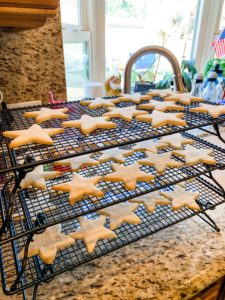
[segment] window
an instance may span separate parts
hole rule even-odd
[[[191,54],[192,40],[196,15],[198,0],[131,0],[106,0],[106,74],[107,78],[111,74],[117,71],[123,75],[125,66],[127,61],[132,54],[140,48],[149,45],[158,45],[166,47],[172,51],[180,62],[184,59],[190,59]],[[142,58],[142,62],[138,62],[135,70],[140,76],[150,67],[148,74],[148,79],[157,81],[162,78],[164,72],[171,71],[171,67],[166,59],[157,55],[151,55]],[[138,77],[134,76],[134,81]]]
[[[81,26],[81,9],[79,0],[61,0],[61,17],[63,38],[64,58],[65,69],[67,90],[67,94],[68,100],[74,100],[78,98],[83,97],[83,86],[85,81],[89,80],[89,68],[90,70],[89,58],[90,36],[89,32],[80,30]]]

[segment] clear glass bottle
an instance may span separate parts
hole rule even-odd
[[[192,96],[201,97],[202,97],[203,91],[203,75],[200,73],[196,73],[193,80],[193,85],[191,93]]]
[[[207,77],[207,82],[204,90],[202,96],[204,99],[213,103],[217,103],[218,98],[217,97],[216,85],[217,81],[217,73],[213,71],[209,73]]]

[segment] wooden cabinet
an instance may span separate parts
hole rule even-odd
[[[225,278],[222,278],[211,285],[194,297],[192,300],[225,300]]]
[[[47,18],[55,16],[58,4],[58,0],[0,0],[0,27],[14,28],[21,29],[26,29],[38,27],[43,26]]]

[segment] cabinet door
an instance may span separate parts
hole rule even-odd
[[[57,8],[58,2],[57,0],[0,0],[0,7],[4,7],[2,6],[9,7],[24,7],[31,8],[29,7],[38,8],[53,9]]]
[[[221,298],[222,291],[223,287],[224,278],[221,279],[217,281],[201,292],[196,296],[193,298],[191,299],[194,300],[224,300],[224,298]]]

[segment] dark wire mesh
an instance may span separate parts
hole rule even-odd
[[[208,142],[186,133],[184,137],[191,138],[195,141],[192,145],[196,148],[209,149],[213,149],[213,155],[218,164],[209,167],[201,163],[191,167],[185,166],[185,164],[180,168],[168,168],[162,175],[158,175],[153,167],[145,166],[140,166],[141,170],[149,174],[155,175],[155,181],[151,183],[138,182],[135,191],[128,191],[121,182],[105,182],[104,179],[99,183],[98,187],[105,193],[103,198],[99,199],[90,196],[84,197],[82,201],[77,202],[71,206],[68,200],[68,193],[58,192],[51,190],[51,186],[61,183],[71,181],[72,177],[72,172],[67,167],[61,177],[45,181],[47,184],[47,190],[44,191],[36,188],[28,188],[18,191],[15,200],[15,208],[19,208],[14,211],[13,218],[17,220],[15,224],[15,236],[11,236],[8,231],[0,243],[0,244],[27,234],[37,229],[33,223],[39,213],[44,213],[46,217],[46,224],[39,227],[42,228],[56,224],[97,210],[135,197],[170,185],[205,173],[211,170],[225,167],[225,151],[219,147],[215,146]],[[90,177],[98,175],[103,176],[113,172],[111,165],[112,161],[109,161],[94,167],[83,167],[78,173],[86,177]],[[133,155],[126,157],[126,165],[129,165],[145,157],[145,154],[141,152],[135,152]],[[2,211],[5,212],[7,208],[8,196],[3,194]],[[44,166],[44,170],[54,170],[54,166],[50,164]],[[173,149],[167,148],[159,151],[160,154]],[[184,162],[184,160],[173,155],[173,159]],[[100,155],[96,152],[95,159]]]
[[[177,211],[173,211],[170,205],[162,206],[158,206],[154,212],[149,214],[143,205],[140,205],[136,213],[140,218],[142,223],[138,225],[134,225],[125,223],[116,230],[117,238],[109,240],[105,239],[98,242],[92,255],[88,253],[82,240],[77,240],[73,246],[57,252],[57,256],[52,266],[46,265],[36,256],[28,259],[26,270],[18,287],[11,293],[15,293],[21,290],[25,289],[42,281],[47,280],[56,275],[80,265],[84,263],[113,251],[140,239],[172,225],[182,221],[197,214],[188,208],[183,208]],[[21,260],[18,259],[18,253],[24,247],[27,237],[23,237],[16,240],[11,243],[7,243],[1,246],[0,258],[1,266],[3,289],[5,293],[9,293],[10,288],[14,281],[21,266]],[[200,200],[202,204],[209,202],[214,206],[224,202],[224,198],[219,190],[214,186],[201,179],[197,179],[192,182],[187,182],[186,186],[187,190],[196,191],[200,192]],[[78,220],[76,219],[62,223],[62,231],[66,234],[77,230],[79,226]],[[11,234],[15,236],[16,232],[17,222],[11,223]],[[95,212],[85,216],[94,220],[99,214]],[[168,191],[173,190],[173,185],[164,189]],[[107,219],[106,227],[109,228],[109,219]]]
[[[100,129],[93,131],[90,135],[86,136],[81,133],[79,128],[65,128],[65,133],[57,135],[53,137],[54,145],[50,146],[34,144],[23,146],[16,149],[9,149],[10,140],[1,136],[2,140],[0,152],[8,156],[11,159],[3,160],[0,171],[2,173],[32,165],[45,163],[60,159],[63,157],[69,157],[86,153],[94,152],[99,149],[103,149],[131,143],[137,140],[149,139],[177,132],[185,131],[191,129],[205,126],[216,123],[221,123],[225,120],[224,116],[214,119],[204,114],[189,113],[187,105],[185,108],[185,119],[188,125],[186,127],[172,126],[164,126],[153,129],[149,123],[141,122],[134,119],[131,123],[118,118],[111,119],[118,125],[116,129],[104,130]],[[23,117],[23,113],[27,111],[39,110],[41,107],[36,107],[15,109],[10,111],[2,111],[4,130],[19,130],[27,128],[34,124],[34,119]],[[68,107],[69,111],[70,119],[79,119],[82,114],[88,114],[92,116],[101,116],[108,109],[102,108],[91,110],[77,102],[57,105],[53,105],[56,108]],[[61,127],[62,119],[55,119],[44,122],[41,126],[45,128],[54,127]],[[27,164],[23,164],[25,158],[28,154],[32,156],[36,162]],[[119,108],[135,104],[128,102],[124,102],[117,105]],[[75,152],[71,155],[69,151]],[[196,106],[195,103],[190,106]]]

